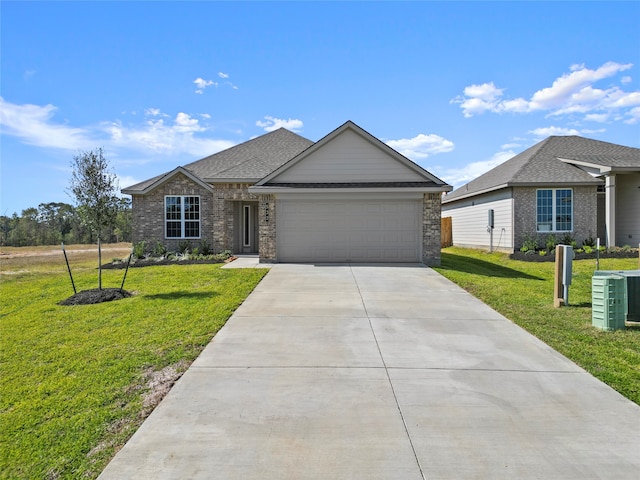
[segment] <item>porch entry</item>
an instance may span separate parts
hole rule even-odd
[[[242,201],[236,201],[234,204],[234,234],[233,253],[244,254],[258,254],[258,202]]]

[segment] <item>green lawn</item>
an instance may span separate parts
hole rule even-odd
[[[553,308],[553,288],[554,262],[535,263],[512,260],[505,254],[450,247],[442,251],[442,267],[435,269],[487,304],[549,345],[634,402],[640,405],[640,326],[628,326],[626,330],[605,332],[591,326],[591,280],[595,267],[595,260],[574,261],[572,283],[569,292],[569,307]],[[600,270],[629,270],[638,268],[638,258],[632,259],[600,259]]]
[[[266,270],[221,270],[219,265],[164,266],[130,269],[125,289],[136,293],[132,298],[97,305],[65,307],[56,304],[73,293],[61,256],[47,266],[31,260],[14,267],[2,260],[0,326],[1,330],[0,379],[0,478],[95,478],[118,449],[130,437],[153,407],[149,399],[151,381],[159,377],[158,372],[184,371],[265,274]],[[76,284],[79,290],[97,287],[95,263],[74,265]],[[103,274],[103,287],[120,287],[123,271],[106,270]]]

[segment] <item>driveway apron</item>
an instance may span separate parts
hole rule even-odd
[[[99,477],[103,480],[133,478],[174,479],[516,479],[638,479],[640,472],[640,408],[434,271],[419,265],[299,265],[277,264],[272,269]]]

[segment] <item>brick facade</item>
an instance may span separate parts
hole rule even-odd
[[[277,258],[276,241],[276,201],[274,195],[265,195],[263,194],[259,196],[259,257],[261,263],[271,263],[276,262]]]
[[[217,184],[212,186],[213,191],[203,187],[182,174],[178,174],[146,195],[132,195],[133,228],[132,239],[134,243],[144,241],[150,248],[157,242],[161,243],[170,251],[178,251],[182,242],[189,241],[193,247],[197,247],[201,242],[206,241],[210,247],[216,254],[226,250],[233,250],[234,206],[234,201],[258,201],[258,195],[248,193],[249,184]],[[200,239],[165,239],[164,204],[164,198],[168,195],[195,195],[200,196]]]
[[[239,201],[258,201],[258,195],[249,193],[247,188],[252,184],[244,183],[235,183],[231,184],[214,184],[213,207],[213,248],[214,252],[221,252],[225,250],[233,250],[234,218],[234,202]]]
[[[423,197],[423,210],[422,233],[423,245],[422,249],[423,263],[429,266],[439,266],[441,263],[441,193],[426,193]]]
[[[132,195],[132,222],[133,226],[132,239],[134,244],[144,241],[148,247],[152,247],[157,242],[161,243],[170,251],[178,251],[182,242],[189,241],[194,248],[201,242],[206,241],[209,245],[213,245],[212,222],[214,217],[213,206],[213,193],[209,190],[194,182],[186,176],[180,173],[145,195]],[[200,196],[200,239],[165,239],[165,216],[164,207],[166,195],[179,195]]]
[[[579,246],[589,237],[595,238],[597,234],[597,186],[576,186],[572,187],[554,187],[558,188],[571,188],[573,192],[573,231],[568,232],[536,232],[537,219],[536,218],[537,212],[536,187],[513,187],[514,209],[514,249],[518,251],[527,237],[536,238],[539,246],[543,248],[549,235],[555,235],[558,241],[567,233],[576,241]]]
[[[206,241],[214,252],[218,253],[227,250],[233,251],[234,235],[234,202],[243,201],[258,201],[259,251],[260,262],[269,263],[277,261],[276,200],[274,195],[248,193],[249,184],[214,184],[211,189],[207,189],[182,174],[178,174],[146,195],[132,195],[133,217],[133,243],[144,241],[150,248],[158,241],[170,251],[177,251],[182,242],[189,241],[193,247],[197,247],[202,241]],[[165,239],[164,198],[168,195],[200,195],[201,235],[199,239]],[[440,193],[428,193],[423,195],[422,238],[423,261],[426,265],[435,266],[440,265],[440,230],[441,226],[440,213]]]

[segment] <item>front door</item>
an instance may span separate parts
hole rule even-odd
[[[236,219],[235,252],[247,254],[258,252],[258,206],[257,202],[237,202],[236,211]]]

